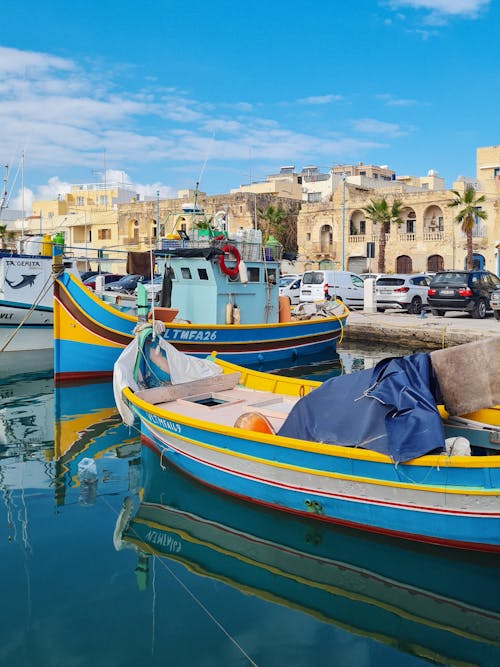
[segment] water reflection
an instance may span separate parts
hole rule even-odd
[[[215,492],[162,465],[156,453],[143,445],[142,452],[143,485],[140,504],[134,512],[131,498],[125,505],[115,528],[115,547],[133,546],[137,552],[136,578],[140,590],[147,589],[151,557],[157,556],[181,563],[192,572],[223,582],[239,590],[303,612],[323,621],[397,647],[411,654],[424,656],[443,664],[459,662],[486,665],[500,665],[500,565],[495,554],[477,554],[404,543],[270,511]]]

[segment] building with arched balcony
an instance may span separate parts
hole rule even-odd
[[[366,215],[365,210],[371,200],[385,197],[390,205],[396,199],[402,202],[401,223],[386,229],[385,271],[389,273],[433,272],[445,269],[464,268],[466,260],[466,237],[455,220],[457,210],[449,206],[455,195],[448,189],[430,189],[426,187],[415,187],[415,179],[409,187],[403,178],[386,189],[379,186],[375,189],[348,182],[338,184],[329,201],[303,203],[298,219],[298,235],[299,258],[304,264],[316,265],[330,258],[336,268],[349,269],[358,272],[377,271],[380,230]],[[474,185],[479,195],[484,194],[485,200],[482,207],[487,214],[487,220],[477,219],[473,232],[474,264],[499,273],[500,207],[500,146],[477,150],[476,179],[459,177],[452,189],[463,193],[469,185]],[[326,227],[332,229],[332,241],[330,251],[325,247],[324,236]],[[375,258],[369,260],[368,243],[375,243]],[[432,177],[439,186],[438,176],[434,172]]]

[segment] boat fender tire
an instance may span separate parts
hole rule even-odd
[[[231,277],[234,277],[238,275],[241,258],[240,254],[238,250],[234,245],[227,244],[221,248],[222,253],[227,253],[232,254],[235,260],[235,267],[227,267],[225,263],[224,254],[219,254],[218,259],[220,268],[223,273]]]

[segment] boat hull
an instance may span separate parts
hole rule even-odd
[[[0,301],[0,350],[10,352],[52,349],[54,344],[53,337],[53,315],[52,308],[41,307],[36,308],[27,304],[17,304]]]
[[[114,363],[123,349],[133,338],[133,331],[138,322],[136,318],[101,301],[66,272],[55,283],[54,318],[54,359],[55,377],[58,382],[83,378],[105,377],[112,374]],[[164,338],[181,351],[196,356],[205,356],[216,350],[219,357],[242,365],[266,362],[282,362],[287,360],[335,349],[337,340],[341,337],[348,311],[341,316],[311,320],[259,325],[232,325],[166,324]]]
[[[500,551],[500,462],[487,464],[488,457],[457,457],[452,461],[445,455],[424,457],[406,464],[394,465],[388,457],[364,450],[311,443],[275,436],[263,436],[231,428],[214,426],[205,421],[182,418],[145,403],[125,389],[124,396],[140,420],[143,439],[179,469],[203,483],[235,496],[270,507],[383,534],[414,540],[474,550]]]

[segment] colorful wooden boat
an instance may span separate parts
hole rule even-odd
[[[236,428],[235,424],[242,414],[252,412],[262,413],[278,432],[299,399],[320,385],[316,382],[282,377],[241,368],[215,359],[224,370],[222,378],[205,378],[183,384],[133,391],[129,385],[122,392],[125,403],[140,421],[143,440],[158,450],[164,458],[192,477],[232,495],[273,508],[374,532],[425,542],[469,549],[500,551],[500,457],[495,450],[484,449],[484,430],[495,443],[500,427],[500,408],[490,408],[468,417],[483,424],[476,448],[473,428],[467,432],[472,449],[472,456],[451,456],[446,453],[430,454],[396,464],[390,456],[358,447],[349,447]],[[335,399],[332,395],[332,413],[324,419],[335,418]],[[452,436],[456,438],[458,426],[454,423]]]
[[[193,480],[160,461],[157,450],[144,445],[141,454],[142,478],[141,501],[137,508],[127,501],[117,523],[115,547],[135,547],[137,554],[136,576],[139,589],[143,590],[151,576],[153,558],[158,557],[182,564],[201,579],[197,583],[176,567],[176,575],[185,583],[190,582],[203,598],[203,578],[211,577],[210,591],[218,581],[246,596],[252,595],[352,632],[398,648],[401,652],[425,657],[435,664],[472,665],[495,665],[500,661],[500,565],[495,554],[477,553],[416,544],[360,532],[284,512],[277,512],[228,497]]]
[[[171,306],[183,319],[164,323],[163,338],[182,351],[197,356],[205,356],[215,350],[220,357],[244,365],[270,361],[281,363],[300,357],[335,349],[337,340],[341,338],[349,311],[343,304],[331,304],[330,316],[299,320],[280,321],[278,287],[279,263],[248,259],[244,270],[255,280],[243,282],[236,276],[228,276],[220,267],[219,255],[212,256],[184,257],[159,256],[157,251],[156,260],[159,265],[168,263],[175,276],[171,281]],[[85,288],[78,279],[66,272],[55,281],[54,316],[54,371],[57,382],[79,378],[96,378],[112,374],[113,365],[122,350],[134,337],[134,330],[138,322],[137,316],[123,306],[123,296],[114,295],[116,303],[109,303]],[[226,313],[231,317],[236,310],[240,323],[226,324]]]

